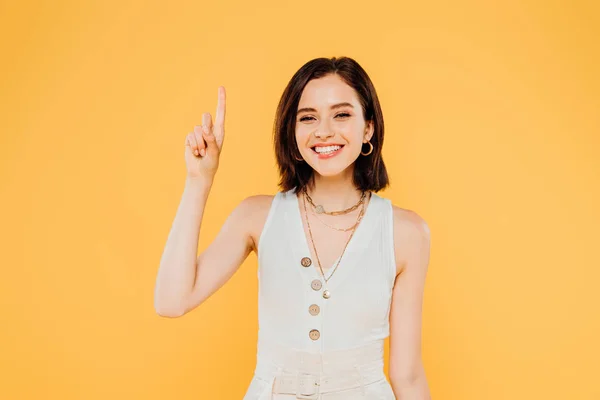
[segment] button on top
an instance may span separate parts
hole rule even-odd
[[[314,329],[309,332],[309,337],[313,340],[318,340],[320,336],[320,332],[318,330]]]
[[[316,304],[311,304],[313,305],[309,306],[309,313],[314,316],[319,314],[320,310],[320,307]]]
[[[316,291],[320,290],[322,287],[322,282],[320,280],[316,279],[312,281],[311,284],[312,289]]]
[[[308,257],[303,257],[301,260],[301,265],[304,267],[308,267],[312,264],[312,260]]]

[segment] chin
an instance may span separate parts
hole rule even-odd
[[[340,170],[330,171],[329,170],[325,171],[315,170],[315,172],[319,175],[323,177],[334,177],[340,175],[341,175],[344,170]]]
[[[349,164],[343,163],[345,164],[338,163],[338,165],[311,165],[314,171],[321,176],[326,177],[332,177],[340,175],[347,171],[351,165],[351,163]]]

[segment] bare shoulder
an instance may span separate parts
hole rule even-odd
[[[418,257],[422,257],[424,253],[429,253],[431,236],[429,227],[424,218],[414,211],[398,207],[393,205],[394,231],[394,245],[397,269],[397,274],[403,272],[407,266],[415,264],[411,261]]]
[[[258,212],[258,213],[266,211],[268,212],[268,210],[275,195],[268,195],[260,194],[258,195],[254,195],[247,197],[241,201],[238,207],[242,208],[245,212]]]
[[[237,212],[239,213],[239,217],[243,219],[249,234],[252,240],[252,250],[256,252],[257,250],[258,241],[267,218],[274,196],[275,195],[266,195],[260,194],[250,196],[241,201],[237,208]]]
[[[430,230],[425,220],[416,212],[393,205],[394,223],[394,228],[397,229],[399,234],[409,234],[423,236],[430,236]]]

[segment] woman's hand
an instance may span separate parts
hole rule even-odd
[[[188,178],[207,178],[209,181],[213,179],[218,167],[220,153],[222,149],[224,137],[225,103],[226,97],[225,88],[221,85],[218,89],[218,101],[214,127],[212,123],[211,114],[207,112],[202,115],[202,126],[196,125],[193,131],[186,136],[185,145],[185,158]]]

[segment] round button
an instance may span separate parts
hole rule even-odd
[[[320,307],[316,304],[311,304],[313,305],[309,306],[309,313],[314,316],[319,314],[320,310]]]
[[[308,267],[312,264],[312,260],[308,257],[303,257],[301,260],[301,265],[304,267]]]
[[[318,330],[314,329],[309,332],[309,337],[313,340],[318,340],[320,336],[320,332]]]
[[[322,287],[322,282],[320,280],[316,279],[312,281],[311,284],[312,289],[316,291],[320,290]]]
[[[325,290],[322,295],[324,297],[322,298],[329,299],[331,296],[331,294],[329,290]]]

